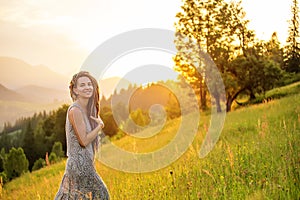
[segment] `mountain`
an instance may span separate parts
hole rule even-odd
[[[0,100],[9,101],[18,99],[18,100],[23,101],[27,101],[30,99],[28,99],[24,96],[16,92],[5,87],[4,85],[0,84]]]
[[[50,103],[59,101],[62,102],[66,102],[70,101],[70,97],[69,96],[68,91],[54,89],[41,87],[39,86],[31,85],[25,86],[15,90],[8,89],[8,88],[1,84],[0,85],[0,100],[1,102],[12,101],[18,102],[37,103]]]
[[[0,57],[0,132],[4,122],[9,122],[14,123],[16,119],[33,115],[35,112],[39,112],[44,110],[48,111],[56,109],[64,103],[71,104],[71,100],[68,89],[69,83],[72,76],[68,77],[62,75],[51,70],[47,67],[43,65],[33,66],[19,59],[8,57]],[[117,91],[127,88],[130,82],[124,79],[117,77],[114,77],[100,80],[100,90],[101,94],[107,97],[114,93],[115,87]]]
[[[51,110],[56,109],[64,103],[70,103],[70,99],[68,93],[65,91],[53,89],[45,88],[38,86],[31,85],[20,88],[16,90],[12,90],[8,88],[1,84],[0,85],[0,131],[2,131],[3,126],[4,122],[10,122],[14,125],[15,120],[21,117],[27,117],[31,116],[35,113],[40,112],[44,110],[48,112]]]
[[[51,70],[47,67],[42,65],[33,66],[19,59],[8,57],[0,57],[0,76],[1,84],[3,84],[9,88],[12,89],[23,87],[27,85],[35,85],[50,88],[58,89],[63,90],[67,90],[68,82],[69,82],[68,78]]]
[[[19,94],[21,94],[31,101],[31,102],[48,103],[59,101],[66,101],[66,102],[71,99],[70,98],[68,91],[42,87],[40,86],[33,85],[29,85],[16,89],[15,91]]]

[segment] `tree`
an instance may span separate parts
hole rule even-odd
[[[114,118],[112,111],[108,108],[106,106],[105,113],[102,109],[102,112],[100,114],[101,118],[103,121],[105,125],[103,129],[103,133],[104,131],[105,135],[107,135],[111,137],[111,136],[116,135],[119,130],[118,126],[115,121]]]
[[[234,2],[228,3],[224,0],[207,0],[203,1],[195,0],[185,0],[182,7],[183,12],[177,14],[179,21],[175,24],[177,35],[175,42],[178,51],[174,60],[176,65],[175,69],[181,73],[185,78],[200,89],[203,88],[200,83],[204,83],[208,86],[211,95],[215,100],[217,111],[221,111],[221,89],[220,91],[221,83],[217,84],[216,71],[209,71],[213,69],[205,63],[204,52],[208,53],[215,64],[222,77],[225,86],[226,94],[226,111],[230,111],[232,104],[240,94],[245,93],[250,95],[250,99],[255,97],[255,93],[262,93],[267,89],[273,87],[277,79],[281,76],[280,63],[282,58],[282,54],[276,34],[273,34],[272,38],[268,43],[256,42],[254,31],[248,29],[248,25],[249,21],[244,18],[246,14],[241,6],[241,2]],[[202,96],[200,91],[201,104],[205,95]],[[177,36],[183,34],[186,38],[182,37]],[[192,83],[196,79],[195,84]]]
[[[275,31],[272,35],[270,40],[263,46],[265,46],[264,50],[265,48],[264,56],[273,61],[279,64],[281,69],[284,69],[284,61],[283,63],[284,57],[284,53],[283,48],[281,48],[279,40],[276,32]]]
[[[248,30],[247,26],[248,21],[244,19],[245,13],[239,3],[227,3],[223,0],[207,0],[203,1],[193,0],[185,0],[182,9],[184,10],[175,16],[179,19],[175,26],[177,32],[187,37],[183,39],[179,37],[176,38],[175,43],[178,50],[175,60],[176,70],[180,72],[187,80],[192,80],[193,85],[198,85],[200,96],[201,108],[206,102],[206,89],[204,85],[209,82],[214,82],[215,72],[208,72],[210,66],[206,66],[202,55],[204,51],[209,54],[216,65],[224,80],[226,89],[227,97],[234,98],[239,94],[241,89],[238,84],[236,78],[227,70],[230,68],[231,60],[237,55],[246,53],[247,48],[253,40],[254,36],[253,31]],[[217,109],[220,113],[221,109],[220,102],[221,98],[219,89],[220,85],[221,84],[210,85],[211,95],[215,98]],[[227,102],[232,102],[234,99],[227,99]]]
[[[6,159],[6,155],[5,150],[2,146],[0,153],[0,172],[4,171],[4,164]]]
[[[65,104],[64,104],[57,110],[56,110],[54,119],[53,136],[53,143],[57,141],[61,142],[63,151],[64,150],[66,150],[66,140],[65,127],[67,111],[69,106]],[[59,156],[58,154],[57,156]]]
[[[63,151],[61,142],[55,142],[52,148],[52,151],[50,152],[54,152],[56,155],[58,159],[62,157],[64,157],[64,151]]]
[[[149,114],[147,110],[146,111],[141,109],[138,109],[130,113],[130,116],[137,125],[141,126],[145,126],[149,124],[150,123],[150,119]]]
[[[37,152],[37,157],[40,158],[44,157],[44,156],[46,152],[50,152],[51,148],[50,143],[51,145],[51,142],[50,137],[47,137],[43,128],[44,120],[40,120],[40,121],[37,125],[34,130],[34,134],[35,148]]]
[[[292,9],[291,7],[292,13],[292,18],[289,23],[290,23],[289,30],[289,35],[287,39],[287,43],[285,47],[285,52],[284,59],[285,63],[284,67],[287,72],[292,72],[299,73],[300,71],[300,43],[299,22],[299,13],[298,0],[293,0]]]
[[[10,150],[5,161],[4,167],[4,171],[6,174],[8,179],[10,180],[13,178],[18,177],[22,174],[28,171],[29,163],[23,150],[20,146],[18,149],[14,148],[10,149]]]
[[[217,26],[218,26],[216,19],[222,6],[222,0],[208,1],[185,0],[182,7],[183,11],[177,14],[178,21],[175,25],[177,33],[175,43],[178,50],[177,54],[174,59],[175,63],[175,70],[181,73],[182,76],[191,84],[195,91],[199,96],[200,104],[200,108],[205,109],[207,108],[207,104],[206,99],[207,89],[205,84],[206,80],[206,72],[203,66],[202,58],[200,56],[200,51],[204,50],[211,56],[214,50],[214,45],[220,36]]]
[[[170,92],[169,97],[166,107],[165,105],[165,109],[167,114],[168,119],[173,119],[181,116],[181,109],[180,111],[179,103],[178,103],[176,98],[175,98]]]
[[[27,158],[28,158],[29,164],[29,169],[31,169],[35,161],[38,157],[37,153],[35,147],[36,149],[34,138],[34,131],[31,124],[31,121],[29,121],[27,125],[26,129],[24,133],[23,148]]]

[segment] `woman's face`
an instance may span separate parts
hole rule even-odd
[[[75,94],[77,94],[77,99],[78,97],[81,98],[90,98],[93,94],[93,86],[91,81],[88,77],[84,76],[79,78],[78,78],[76,87],[74,89]]]

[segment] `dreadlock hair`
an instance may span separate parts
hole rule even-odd
[[[97,80],[86,71],[81,71],[73,75],[72,80],[71,80],[69,85],[70,95],[73,101],[73,102],[77,99],[77,95],[75,93],[73,89],[77,87],[77,80],[81,77],[87,77],[91,80],[93,88],[93,94],[90,98],[88,102],[87,109],[87,116],[92,116],[96,118],[98,118],[98,117],[100,113],[99,86]],[[89,117],[89,121],[92,129],[96,128],[98,125],[93,119],[92,121]],[[94,152],[95,152],[98,147],[98,135],[93,142]]]

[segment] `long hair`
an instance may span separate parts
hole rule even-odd
[[[93,88],[93,94],[90,98],[88,102],[87,109],[87,114],[88,116],[92,116],[96,118],[98,118],[98,117],[100,113],[100,103],[99,86],[97,80],[86,71],[81,71],[74,75],[73,75],[72,79],[70,82],[69,88],[70,92],[70,95],[73,101],[73,102],[77,99],[77,95],[75,94],[73,89],[77,87],[77,80],[81,77],[87,77],[91,80]],[[99,139],[98,135],[92,143],[93,144],[94,154],[97,149],[98,149]],[[88,117],[88,119],[90,123],[92,129],[96,128],[98,125],[96,122]]]

